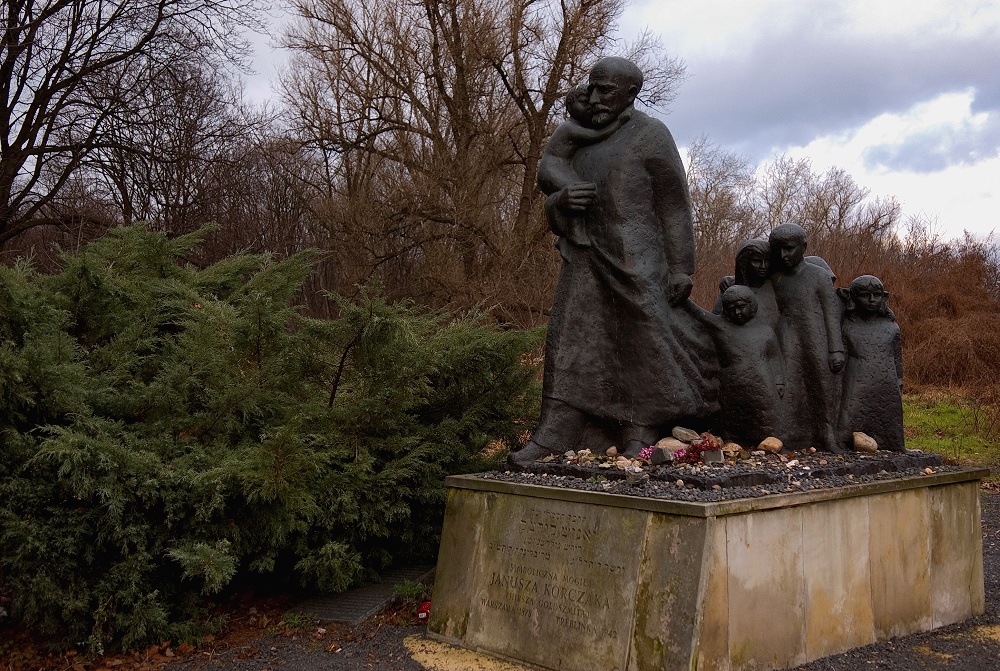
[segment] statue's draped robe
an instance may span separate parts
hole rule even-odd
[[[882,450],[905,451],[901,389],[902,379],[902,356],[900,330],[896,322],[887,317],[864,319],[850,316],[844,320],[842,332],[847,354],[847,362],[844,370],[843,393],[838,424],[840,441],[844,445],[853,445],[852,433],[857,431],[866,433],[875,439]]]
[[[590,246],[562,245],[565,258],[556,291],[546,344],[544,394],[597,418],[642,426],[660,426],[686,418],[708,416],[717,409],[717,366],[711,339],[703,325],[680,307],[672,307],[667,301],[668,273],[694,273],[694,245],[690,202],[684,169],[671,134],[662,123],[637,111],[631,120],[605,141],[577,150],[572,167],[581,180],[597,184],[597,200],[584,217]],[[565,230],[570,216],[555,207],[553,195],[545,206],[553,231]]]
[[[717,429],[725,439],[753,448],[767,437],[779,435],[783,425],[781,418],[781,402],[777,389],[777,383],[784,384],[784,367],[776,334],[771,326],[754,318],[742,326],[724,322],[715,334],[720,360],[720,409]]]
[[[783,416],[787,423],[779,437],[787,448],[798,451],[812,446],[821,449],[834,449],[834,426],[840,386],[838,377],[829,368],[830,352],[844,351],[840,328],[841,305],[830,280],[830,274],[819,266],[803,261],[795,268],[785,273],[775,273],[772,278],[777,305],[781,315],[776,330],[786,366],[786,380]]]

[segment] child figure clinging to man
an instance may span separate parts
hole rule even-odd
[[[632,117],[632,110],[626,110],[616,120],[601,128],[591,128],[592,109],[589,100],[589,92],[587,86],[581,85],[570,90],[566,95],[565,104],[570,118],[558,126],[549,139],[538,166],[537,179],[538,186],[545,194],[550,195],[570,185],[581,181],[571,165],[578,148],[602,141],[610,136]],[[569,230],[554,230],[553,232],[562,237],[559,247],[565,258],[564,240],[574,245],[587,246],[591,244],[585,225],[584,215],[580,214],[570,218]]]
[[[718,418],[723,436],[728,440],[747,446],[754,446],[769,436],[782,437],[784,433],[782,418],[781,400],[784,390],[784,364],[774,329],[764,320],[754,318],[758,308],[757,296],[752,288],[742,285],[734,285],[723,292],[721,299],[723,316],[714,314],[702,308],[689,299],[685,304],[687,310],[709,327],[719,356],[720,366],[720,410]]]

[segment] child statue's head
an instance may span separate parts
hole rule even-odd
[[[589,99],[589,92],[587,86],[583,85],[579,85],[568,92],[565,98],[565,104],[568,115],[582,125],[587,126],[591,125],[592,115],[592,111]]]
[[[862,275],[852,281],[849,288],[849,302],[848,309],[863,317],[876,316],[893,316],[887,305],[888,293],[884,289],[882,282],[877,277],[870,275]]]
[[[758,303],[755,293],[750,287],[742,285],[733,285],[722,294],[722,302],[723,314],[728,321],[738,325],[743,325],[754,317],[758,308]]]
[[[772,264],[783,270],[788,270],[797,267],[804,259],[807,241],[806,231],[800,226],[793,223],[787,223],[778,226],[772,230],[769,236],[769,241],[772,254]]]
[[[767,239],[757,238],[746,241],[737,251],[735,266],[735,284],[756,287],[760,287],[770,274],[770,246]]]

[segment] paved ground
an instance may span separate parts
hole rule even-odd
[[[356,627],[305,628],[295,633],[286,630],[284,635],[259,637],[219,644],[209,652],[198,652],[166,667],[172,671],[349,671],[372,669],[376,671],[524,671],[522,667],[501,662],[431,641],[425,637],[423,626],[393,624],[391,618],[380,616]],[[797,667],[794,671],[914,671],[935,670],[958,671],[1000,671],[1000,493],[983,493],[984,561],[986,588],[986,613],[980,617],[930,633],[914,635],[872,645]]]
[[[296,611],[324,622],[337,622],[358,626],[392,604],[395,596],[394,586],[404,581],[428,583],[434,579],[434,566],[415,566],[393,569],[381,575],[382,582],[353,589],[341,594],[313,597],[295,607]]]

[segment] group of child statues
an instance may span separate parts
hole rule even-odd
[[[718,351],[720,366],[720,411],[716,427],[726,439],[751,448],[770,435],[779,438],[787,449],[800,450],[812,447],[838,453],[853,448],[855,431],[874,438],[880,450],[904,451],[901,392],[902,368],[900,331],[887,304],[888,295],[879,279],[867,274],[854,279],[847,290],[834,288],[836,277],[823,259],[805,254],[807,240],[805,230],[794,223],[777,226],[766,239],[752,239],[743,244],[736,255],[735,276],[722,279],[718,300],[710,313],[689,300],[686,307],[710,329]]]

